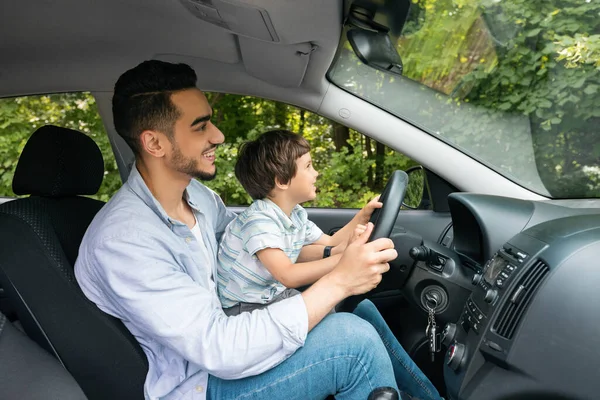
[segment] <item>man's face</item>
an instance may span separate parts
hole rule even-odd
[[[215,155],[215,148],[224,141],[224,136],[218,128],[210,121],[212,110],[204,94],[199,89],[189,89],[175,93],[171,96],[171,100],[181,113],[174,126],[171,152],[167,156],[167,160],[171,168],[186,175],[203,180],[211,180],[216,176]]]

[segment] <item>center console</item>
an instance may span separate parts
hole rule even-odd
[[[486,263],[480,273],[474,275],[472,281],[474,288],[467,300],[458,321],[446,325],[442,337],[447,349],[445,357],[444,378],[449,399],[458,400],[525,398],[564,399],[578,399],[597,398],[600,394],[596,373],[600,367],[600,323],[596,306],[600,303],[600,269],[596,260],[600,250],[600,216],[588,217],[570,217],[543,223],[518,234],[502,246]]]
[[[547,244],[529,237],[523,237],[514,243],[506,243],[485,265],[481,274],[474,274],[472,281],[475,288],[466,303],[459,321],[455,324],[448,324],[443,332],[444,343],[448,346],[445,375],[447,388],[452,391],[456,399],[461,387],[467,384],[479,367],[484,364],[486,356],[502,361],[510,350],[512,334],[519,316],[513,312],[492,323],[492,317],[498,314],[509,296],[509,304],[524,304],[526,293],[533,294],[531,289],[525,290],[522,284],[525,277],[528,282],[534,262],[535,257]],[[534,286],[540,284],[548,268],[542,268],[542,273],[536,273]],[[518,281],[520,286],[516,291],[512,289]]]

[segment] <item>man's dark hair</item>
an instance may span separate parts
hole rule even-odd
[[[255,200],[266,198],[275,186],[276,179],[282,184],[287,184],[296,174],[296,160],[310,151],[310,145],[302,136],[286,130],[274,130],[265,133],[255,140],[242,144],[238,152],[238,157],[235,167],[235,175],[249,195]]]
[[[118,133],[127,143],[138,157],[141,153],[140,135],[145,130],[157,130],[172,138],[174,124],[181,114],[171,100],[171,95],[175,92],[196,87],[197,76],[194,70],[186,64],[174,64],[156,60],[149,60],[142,63],[122,74],[115,84],[112,106],[115,127]]]

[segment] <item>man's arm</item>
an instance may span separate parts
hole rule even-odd
[[[298,295],[272,305],[267,309],[228,318],[223,312],[215,293],[195,281],[178,267],[169,249],[141,230],[105,240],[80,256],[84,258],[79,265],[87,270],[83,275],[87,280],[79,280],[85,293],[105,311],[121,319],[136,336],[155,341],[174,350],[187,360],[200,366],[209,373],[222,379],[237,379],[258,374],[271,368],[287,358],[303,345],[306,337],[308,320],[303,299]]]
[[[348,246],[335,269],[323,277],[303,293],[273,304],[264,309],[229,317],[223,313],[215,293],[202,286],[179,268],[167,248],[144,231],[129,232],[107,239],[88,250],[80,253],[78,281],[87,296],[106,312],[121,319],[136,336],[155,341],[174,350],[188,360],[214,376],[225,379],[237,379],[258,374],[271,368],[287,358],[303,345],[307,333],[340,301],[349,295],[363,293],[373,288],[381,279],[381,274],[389,269],[387,262],[397,256],[390,239],[382,239],[365,244],[371,230],[371,225],[360,238]]]

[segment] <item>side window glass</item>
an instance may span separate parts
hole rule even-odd
[[[344,208],[359,208],[382,191],[391,173],[398,168],[404,170],[417,164],[407,157],[362,134],[337,123],[305,110],[282,103],[246,96],[241,96],[216,93],[207,93],[207,97],[213,109],[213,122],[224,134],[227,142],[219,149],[216,163],[219,172],[214,180],[204,183],[220,194],[225,204],[230,206],[251,204],[251,200],[235,177],[234,170],[239,145],[245,141],[254,139],[260,134],[272,129],[287,129],[304,136],[311,145],[311,154],[316,170],[320,173],[317,182],[318,194],[316,199],[303,205],[309,207]]]
[[[64,94],[41,95],[0,99],[0,197],[16,197],[12,190],[12,180],[19,157],[30,135],[39,127],[50,124],[80,131],[91,137],[99,147],[104,159],[105,169],[103,182],[97,194],[92,197],[106,202],[122,184],[109,140],[97,110],[95,101],[91,93],[62,93]]]

